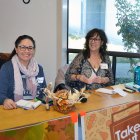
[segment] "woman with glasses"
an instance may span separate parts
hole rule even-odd
[[[95,29],[90,30],[87,34],[85,38],[85,43],[84,48],[74,59],[70,65],[65,75],[65,81],[66,85],[72,88],[75,88],[79,90],[84,87],[86,87],[87,91],[89,89],[95,89],[103,87],[112,85],[114,82],[113,75],[111,67],[111,63],[108,55],[106,54],[107,50],[107,37],[104,31],[100,29],[95,28]]]
[[[0,104],[3,104],[4,108],[7,109],[14,109],[16,108],[16,104],[15,102],[21,99],[30,100],[34,99],[38,93],[39,90],[46,87],[46,83],[44,74],[42,66],[40,66],[34,58],[35,52],[36,47],[34,39],[30,36],[26,35],[21,35],[23,36],[19,36],[15,42],[15,47],[11,54],[10,59],[9,61],[2,65],[0,72]]]

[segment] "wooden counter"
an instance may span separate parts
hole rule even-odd
[[[11,128],[21,127],[24,126],[38,123],[46,121],[48,121],[65,117],[70,115],[65,115],[53,110],[53,108],[52,107],[50,111],[46,111],[45,108],[46,107],[42,105],[37,108],[38,109],[32,110],[25,110],[20,108],[13,110],[4,110],[2,105],[1,107],[0,105],[0,131]],[[122,97],[119,95],[118,94],[110,95],[104,93],[100,93],[93,91],[92,91],[91,95],[86,103],[76,104],[76,108],[75,112],[79,113],[82,111],[88,112],[96,110],[101,109],[108,107],[125,103],[136,100],[140,100],[140,93],[128,93],[128,95],[124,97]]]
[[[88,112],[96,110],[105,108],[117,105],[126,103],[131,101],[140,100],[140,93],[128,93],[127,96],[123,97],[118,94],[108,95],[110,94],[95,92],[96,91],[92,91],[92,93],[90,97],[89,97],[87,102],[85,103],[77,104],[76,107],[76,111],[78,112],[83,111]]]
[[[4,110],[2,105],[1,107],[0,105],[0,131],[13,128],[20,127],[28,125],[30,125],[46,121],[48,121],[60,118],[66,117],[66,115],[65,115],[53,110],[53,108],[52,107],[50,111],[46,111],[45,108],[45,106],[42,105],[37,108],[38,109],[32,110],[25,110],[20,108],[12,110]]]

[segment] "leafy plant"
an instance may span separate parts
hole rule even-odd
[[[116,25],[117,26],[119,27],[118,34],[119,36],[121,33],[122,37],[122,41],[124,42],[124,49],[128,52],[133,52],[135,49],[137,53],[140,53],[140,41],[139,37],[140,33],[140,0],[115,0],[115,5],[117,9],[117,17],[118,21]],[[129,58],[130,64],[130,68],[129,72],[131,72],[133,73],[135,65],[138,62],[131,58]],[[119,80],[121,80],[120,78]]]
[[[132,0],[134,1],[126,0],[116,0],[115,3],[115,5],[117,9],[117,17],[118,21],[116,25],[117,26],[119,27],[118,34],[119,35],[121,34],[123,39],[122,40],[124,43],[124,49],[128,51],[129,52],[133,52],[134,48],[139,54],[140,52],[140,41],[139,37],[140,33],[140,0]]]

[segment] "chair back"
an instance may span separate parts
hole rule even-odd
[[[10,54],[11,53],[0,53],[0,69],[2,65],[9,60]]]

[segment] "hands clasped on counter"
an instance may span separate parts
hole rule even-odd
[[[84,75],[73,75],[75,78],[75,80],[78,80],[83,82],[87,84],[97,83],[102,84],[100,83],[105,83],[109,82],[109,78],[107,77],[103,77],[94,75],[93,77],[93,75],[89,78],[88,78]]]

